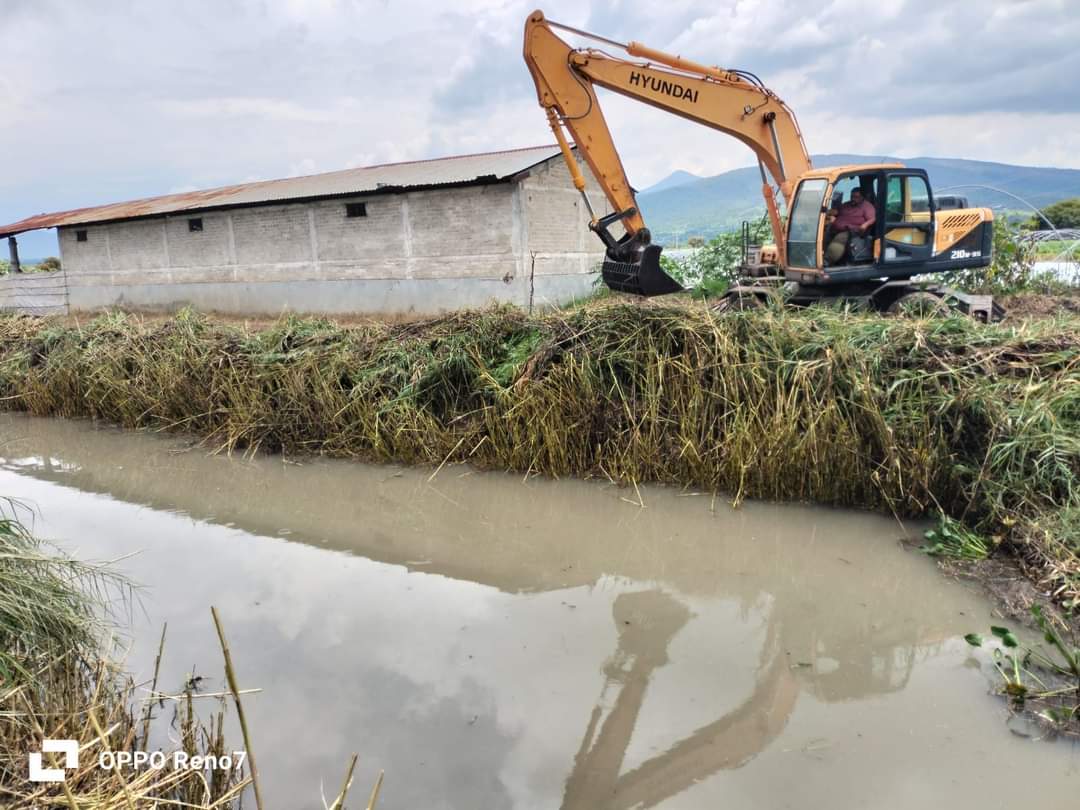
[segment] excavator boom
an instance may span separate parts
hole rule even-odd
[[[602,87],[731,135],[749,146],[756,155],[762,175],[763,193],[782,263],[784,242],[780,217],[769,175],[775,180],[788,203],[793,192],[795,179],[812,167],[795,116],[787,106],[752,74],[702,65],[635,43],[615,42],[547,20],[541,11],[534,11],[525,24],[524,57],[536,85],[539,104],[544,108],[578,190],[583,194],[592,219],[590,226],[605,243],[604,281],[615,289],[646,295],[662,294],[680,289],[659,267],[660,248],[652,243],[596,95],[595,87]],[[585,192],[585,183],[563,130],[570,132],[615,213],[598,219]],[[616,56],[596,48],[575,49],[555,33],[556,28],[622,49],[629,57]],[[618,240],[607,229],[620,220],[626,234]]]

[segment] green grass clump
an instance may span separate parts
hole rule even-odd
[[[105,616],[102,607],[109,604],[110,591],[123,588],[122,580],[96,567],[64,556],[47,548],[26,529],[17,512],[24,509],[12,500],[0,500],[0,690],[17,684],[33,683],[42,668],[61,658],[72,657],[82,660],[95,660],[100,651],[101,632]]]
[[[1080,600],[1080,560],[1076,542],[1080,499],[1080,321],[1060,319],[986,326],[964,318],[886,318],[823,308],[795,311],[773,308],[717,316],[699,302],[637,307],[612,297],[565,312],[533,317],[511,308],[496,308],[401,325],[371,323],[345,328],[326,320],[289,317],[262,331],[215,321],[188,310],[165,322],[147,323],[129,315],[109,314],[77,328],[31,318],[0,318],[0,396],[7,407],[45,414],[99,418],[131,427],[178,429],[198,433],[216,450],[255,449],[437,464],[445,460],[555,475],[603,476],[621,482],[663,481],[729,492],[735,497],[806,501],[889,510],[899,515],[945,514],[965,530],[1021,557],[1036,580],[1066,604]]]
[[[226,764],[220,758],[238,748],[225,742],[225,700],[207,710],[196,710],[199,695],[189,675],[176,695],[158,692],[158,675],[165,644],[164,629],[151,682],[137,684],[112,657],[106,634],[112,631],[110,619],[116,603],[130,604],[131,586],[111,569],[82,563],[45,546],[26,527],[31,512],[14,500],[0,498],[0,792],[4,807],[14,810],[62,807],[89,810],[154,807],[181,807],[201,810],[241,808],[243,794],[257,779],[251,756],[243,768],[233,755]],[[69,762],[63,782],[35,783],[26,779],[30,753],[41,753],[43,739],[74,739],[81,751],[78,766]],[[100,752],[163,752],[163,767],[97,767]],[[217,613],[213,613],[226,661],[227,679],[238,715],[241,705]],[[172,751],[183,751],[189,758],[215,758],[206,768],[173,768]],[[45,767],[61,767],[65,761],[45,752]],[[348,782],[331,806],[342,808],[348,788]],[[172,722],[161,728],[169,704],[174,705]],[[244,745],[250,751],[247,729],[241,716]],[[349,766],[350,778],[357,758]]]

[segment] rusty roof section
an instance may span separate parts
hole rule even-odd
[[[355,168],[307,176],[245,183],[220,188],[169,195],[33,216],[0,228],[0,238],[38,229],[148,217],[210,209],[359,194],[383,190],[389,192],[507,180],[534,166],[559,154],[558,145],[552,145]]]

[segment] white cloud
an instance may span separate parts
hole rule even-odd
[[[250,117],[266,122],[300,122],[330,124],[340,119],[343,109],[351,105],[351,100],[341,100],[337,106],[309,107],[287,100],[270,98],[225,97],[221,98],[189,99],[164,99],[156,105],[165,116],[196,119],[201,118],[219,119],[233,117]]]
[[[287,177],[297,177],[308,176],[317,173],[319,169],[317,161],[314,158],[308,157],[290,165]]]
[[[33,213],[237,182],[247,177],[281,177],[311,164],[323,171],[349,166],[551,142],[551,137],[521,58],[521,26],[537,0],[470,0],[439,8],[412,0],[241,0],[226,4],[205,0],[165,6],[120,0],[88,4],[67,0],[5,1],[5,66],[0,76],[0,155],[7,157],[0,178],[0,221],[9,222]],[[1080,168],[1079,128],[1080,20],[1065,1],[973,3],[957,0],[873,5],[847,0],[811,5],[789,0],[672,0],[661,7],[638,0],[607,4],[547,0],[548,16],[619,39],[636,39],[703,62],[752,69],[798,112],[810,150],[951,156]],[[749,150],[728,138],[606,93],[605,109],[633,183],[643,187],[677,168],[708,174],[751,163]],[[27,235],[27,255],[36,255],[34,236]]]

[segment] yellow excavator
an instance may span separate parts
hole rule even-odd
[[[762,247],[745,244],[741,279],[726,292],[720,308],[756,306],[780,287],[795,306],[843,298],[876,310],[897,312],[912,307],[922,312],[953,307],[984,321],[1000,319],[1005,312],[987,296],[971,295],[932,283],[911,281],[914,276],[987,266],[992,259],[993,215],[989,209],[968,207],[966,198],[952,196],[935,201],[927,173],[895,162],[814,169],[793,111],[751,72],[706,66],[634,42],[622,43],[551,21],[539,9],[527,17],[524,34],[524,58],[535,82],[538,98],[591,218],[590,227],[606,245],[601,278],[613,290],[647,296],[670,294],[683,288],[660,267],[661,246],[653,244],[601,109],[595,88],[601,87],[734,136],[751,148],[757,157],[766,209],[776,244]],[[837,240],[833,217],[856,194],[876,212],[871,225]],[[612,214],[597,216],[565,132],[570,135],[610,203]],[[556,29],[623,51],[632,59],[594,47],[574,48],[557,35]],[[617,238],[609,229],[620,222],[625,233]],[[781,215],[774,182],[783,200],[786,216]]]

